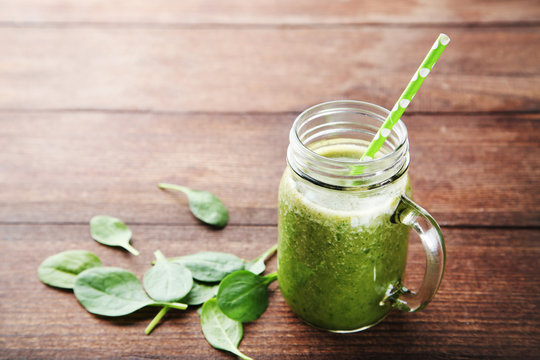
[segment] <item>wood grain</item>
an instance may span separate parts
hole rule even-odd
[[[381,1],[263,0],[257,1],[147,0],[2,0],[0,10],[0,359],[234,359],[231,355],[211,348],[203,338],[196,311],[171,311],[150,337],[142,333],[158,309],[151,308],[113,320],[88,314],[70,293],[45,286],[36,277],[37,266],[48,256],[64,250],[85,248],[98,254],[106,265],[121,266],[142,276],[157,249],[170,256],[205,250],[228,251],[251,260],[277,241],[276,190],[284,167],[289,128],[297,114],[313,104],[341,98],[363,100],[391,107],[439,32],[446,32],[453,40],[403,118],[409,131],[414,198],[442,224],[447,248],[447,264],[443,284],[431,305],[417,314],[394,313],[369,331],[347,335],[328,334],[305,325],[288,309],[276,283],[271,285],[269,309],[259,321],[245,325],[241,350],[257,359],[537,359],[540,352],[539,274],[540,234],[540,14],[538,0],[449,0]],[[188,211],[185,196],[156,189],[156,183],[164,181],[210,190],[223,199],[231,213],[230,225],[218,232],[199,224]],[[120,217],[134,230],[133,244],[142,252],[140,258],[96,243],[89,236],[88,220],[99,212]],[[405,284],[415,290],[423,278],[424,256],[419,240],[411,241]],[[276,270],[276,259],[271,259],[269,271]]]
[[[458,28],[442,26],[436,30],[369,27],[304,28],[227,28],[216,30],[212,28],[83,28],[0,28],[0,80],[0,109],[43,110],[49,109],[225,112],[276,112],[299,111],[312,104],[340,98],[361,99],[391,108],[440,31],[446,32],[453,38],[451,43],[410,108],[410,112],[466,113],[483,112],[537,112],[540,104],[540,46],[540,27],[494,28]]]
[[[57,113],[0,113],[0,142],[4,144],[0,156],[0,195],[3,204],[0,208],[1,222],[60,223],[87,223],[91,217],[99,213],[114,215],[130,223],[181,224],[197,224],[188,210],[184,195],[157,190],[156,183],[170,182],[213,191],[228,205],[232,224],[276,224],[277,189],[284,166],[289,130],[295,115],[143,114],[80,113],[61,112]],[[537,130],[540,115],[453,116],[445,115],[414,115],[406,117],[411,145],[411,161],[410,172],[416,201],[431,212],[442,225],[496,226],[540,226],[540,194],[537,190],[540,173],[540,134]]]
[[[38,0],[5,0],[0,3],[0,21],[13,22],[53,22],[58,23],[81,22],[108,22],[116,24],[128,23],[189,24],[209,23],[214,24],[345,24],[349,23],[416,24],[430,24],[465,23],[482,24],[494,22],[537,22],[540,17],[540,8],[535,1],[519,0],[492,1],[486,0],[469,1],[465,0],[417,0],[413,2],[390,0],[382,2],[345,0],[332,2],[320,0],[260,0],[255,2],[232,0],[225,3],[208,0],[156,0],[152,1],[136,0],[120,0],[112,2],[106,0],[84,1]]]
[[[392,313],[385,321],[368,331],[347,335],[331,334],[313,329],[303,323],[290,312],[275,283],[271,288],[270,306],[262,318],[245,326],[245,337],[241,344],[241,350],[259,359],[287,358],[350,358],[360,356],[370,358],[444,359],[449,358],[512,358],[533,359],[540,348],[540,316],[537,310],[540,282],[537,276],[540,251],[540,230],[460,229],[443,229],[447,243],[447,267],[442,285],[433,302],[424,310],[416,314]],[[143,334],[143,329],[157,310],[149,308],[130,316],[114,319],[92,316],[82,309],[70,292],[50,288],[40,283],[36,275],[37,266],[46,256],[68,249],[84,248],[99,254],[105,265],[125,267],[141,276],[148,267],[154,250],[159,249],[171,256],[206,250],[228,251],[247,258],[254,257],[276,242],[277,232],[275,226],[230,226],[221,231],[214,231],[202,226],[133,226],[134,244],[142,253],[139,258],[122,251],[105,247],[90,239],[87,225],[0,225],[0,308],[2,315],[0,326],[1,358],[161,358],[166,359],[233,358],[212,348],[203,339],[196,313],[192,310],[171,312],[150,337]],[[408,270],[412,278],[421,278],[423,258],[419,243],[412,246]],[[269,272],[276,268],[276,260],[272,258]]]

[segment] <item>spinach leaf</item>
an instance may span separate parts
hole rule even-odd
[[[207,191],[195,190],[182,186],[164,183],[161,183],[157,186],[162,189],[170,189],[182,192],[188,197],[190,210],[194,216],[206,224],[221,228],[226,226],[228,222],[229,216],[227,209],[221,200],[211,193]]]
[[[246,263],[245,265],[245,269],[255,274],[255,275],[259,275],[263,273],[266,269],[266,267],[265,263],[277,250],[277,244],[273,246],[258,257],[255,259]]]
[[[219,288],[219,284],[206,284],[198,281],[194,281],[193,286],[190,292],[183,298],[180,301],[189,305],[199,305],[216,296]]]
[[[74,285],[76,276],[84,270],[95,267],[100,267],[102,264],[98,256],[91,252],[83,250],[69,250],[50,256],[41,263],[38,269],[38,277],[45,284],[59,288],[72,289]]]
[[[229,275],[221,281],[218,292],[217,298],[217,302],[222,311],[231,319],[243,322],[247,322],[255,320],[263,314],[268,305],[268,299],[267,288],[269,284],[277,279],[277,273],[273,273],[263,277],[246,270],[240,270]]]
[[[191,290],[193,286],[193,279],[190,271],[181,264],[169,262],[159,250],[154,253],[156,258],[156,262],[154,266],[145,273],[143,280],[146,291],[153,299],[160,301],[174,301],[187,295]],[[170,306],[164,306],[147,327],[144,334],[149,335],[162,318],[169,310]]]
[[[177,263],[169,262],[159,250],[154,253],[156,260],[156,264],[145,273],[143,280],[144,287],[149,296],[153,299],[159,301],[175,301],[184,297],[189,293],[193,285],[192,273],[183,264]]]
[[[121,316],[129,314],[141,308],[149,305],[164,306],[168,306],[182,310],[187,308],[187,304],[163,302],[157,302],[148,297],[144,291],[142,285],[137,277],[132,273],[123,269],[111,267],[95,267],[84,271],[76,277],[73,290],[77,299],[85,308],[89,312],[97,315],[110,316]]]
[[[139,255],[139,252],[135,248],[131,246],[129,242],[132,236],[131,230],[119,219],[104,215],[93,216],[90,222],[91,235],[93,239],[102,244],[110,246],[117,246],[122,247],[134,255]]]
[[[243,336],[243,330],[242,323],[231,319],[222,312],[215,299],[210,299],[203,304],[201,314],[201,325],[204,336],[210,345],[217,349],[228,351],[246,360],[252,359],[238,350],[238,346]]]
[[[173,262],[182,264],[190,270],[194,279],[207,282],[214,282],[221,281],[224,277],[233,272],[239,270],[244,269],[244,261],[234,255],[220,252],[199,252],[194,254],[170,259]]]

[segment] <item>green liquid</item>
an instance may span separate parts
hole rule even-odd
[[[402,279],[406,263],[408,243],[408,230],[406,226],[391,223],[390,218],[399,201],[400,193],[390,198],[381,197],[388,206],[368,206],[363,209],[354,209],[354,198],[348,209],[336,209],[336,203],[325,208],[324,201],[299,190],[296,175],[288,168],[284,173],[280,186],[278,215],[279,223],[278,275],[281,292],[292,310],[308,323],[320,328],[337,331],[353,331],[368,327],[378,322],[392,309],[390,304],[380,304],[390,284]],[[359,159],[361,154],[357,147],[334,146],[317,150],[322,156]],[[407,179],[401,179],[403,192],[409,192]],[[324,189],[325,193],[331,192],[344,193],[341,191]],[[358,203],[370,204],[360,199]]]

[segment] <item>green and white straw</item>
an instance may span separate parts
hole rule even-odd
[[[390,134],[394,125],[397,123],[421,86],[424,80],[431,71],[434,65],[450,41],[450,38],[444,34],[440,34],[425,58],[394,106],[392,110],[371,142],[361,159],[363,161],[372,160]]]

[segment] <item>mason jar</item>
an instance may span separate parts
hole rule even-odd
[[[408,176],[409,146],[406,127],[401,120],[396,124],[382,147],[373,160],[360,161],[361,156],[374,136],[381,136],[379,129],[389,113],[385,108],[365,102],[345,100],[318,104],[301,113],[292,125],[287,153],[287,166],[280,182],[278,206],[278,275],[281,292],[292,310],[304,321],[318,328],[336,332],[353,332],[369,328],[380,321],[394,308],[411,312],[420,310],[432,299],[441,281],[445,263],[445,246],[440,228],[429,214],[411,200],[411,188]],[[407,258],[409,229],[413,229],[420,237],[426,253],[426,266],[423,282],[415,293],[402,284]]]

